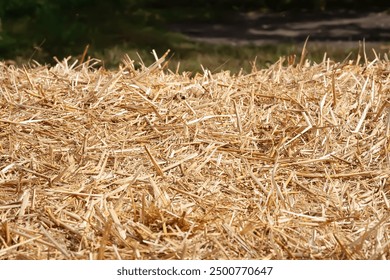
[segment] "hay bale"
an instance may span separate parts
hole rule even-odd
[[[284,65],[282,58],[268,69],[256,70],[247,75],[232,75],[228,72],[198,74],[193,77],[185,73],[177,74],[163,70],[163,57],[151,66],[136,70],[132,61],[127,57],[118,71],[92,68],[93,60],[77,66],[66,59],[53,67],[41,66],[22,68],[0,64],[0,259],[378,259],[389,259],[390,222],[389,217],[389,151],[390,117],[389,109],[390,61],[377,59],[362,65],[353,62],[335,63],[325,58],[320,65],[302,61],[299,65]]]

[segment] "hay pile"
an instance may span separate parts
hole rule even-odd
[[[198,74],[193,77],[186,73],[176,74],[162,68],[164,56],[151,66],[137,69],[128,57],[117,72],[92,67],[93,61],[78,65],[69,65],[69,60],[64,60],[51,68],[39,65],[29,68],[0,65],[0,259],[390,259],[390,189],[389,185],[390,163],[389,153],[390,119],[390,64],[386,57],[369,62],[334,63],[325,58],[321,64],[301,63],[297,66],[280,60],[268,69],[254,71],[248,75],[231,75],[227,72]]]

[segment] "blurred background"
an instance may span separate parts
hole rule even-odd
[[[320,62],[326,52],[329,57],[338,61],[345,59],[349,54],[351,59],[355,59],[364,39],[368,50],[367,55],[374,55],[369,49],[374,48],[380,55],[389,54],[390,48],[390,4],[388,0],[357,1],[343,0],[196,0],[189,1],[175,0],[55,0],[2,0],[0,4],[0,60],[19,65],[36,61],[42,64],[54,64],[53,56],[60,60],[68,56],[81,60],[84,50],[88,56],[100,59],[105,67],[110,68],[117,67],[125,53],[138,63],[150,64],[155,60],[151,53],[154,48],[159,56],[170,48],[168,68],[174,71],[186,71],[195,72],[202,71],[202,66],[213,72],[224,70],[249,72],[254,67],[259,68],[266,67],[282,56],[300,55],[305,39],[310,35],[307,47],[309,59]]]

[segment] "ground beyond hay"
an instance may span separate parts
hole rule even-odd
[[[390,163],[389,152],[390,120],[390,64],[387,58],[370,61],[359,60],[335,63],[326,59],[320,64],[303,62],[296,64],[291,57],[280,60],[268,69],[254,70],[251,74],[231,76],[228,72],[197,74],[194,78],[186,74],[176,74],[163,69],[163,59],[148,67],[137,70],[128,57],[117,72],[92,67],[93,61],[78,65],[71,65],[65,60],[53,67],[40,66],[21,68],[0,64],[0,259],[390,259],[390,189],[389,185]]]

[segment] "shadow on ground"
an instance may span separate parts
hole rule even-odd
[[[174,23],[169,25],[170,30],[182,33],[195,40],[210,43],[225,43],[233,45],[250,44],[259,45],[281,43],[296,43],[303,42],[310,35],[310,41],[327,42],[356,42],[364,39],[371,42],[390,42],[390,16],[388,12],[364,12],[342,11],[333,11],[331,12],[315,13],[311,12],[291,13],[261,13],[255,12],[238,14],[227,21],[208,23],[198,23],[194,22]]]

